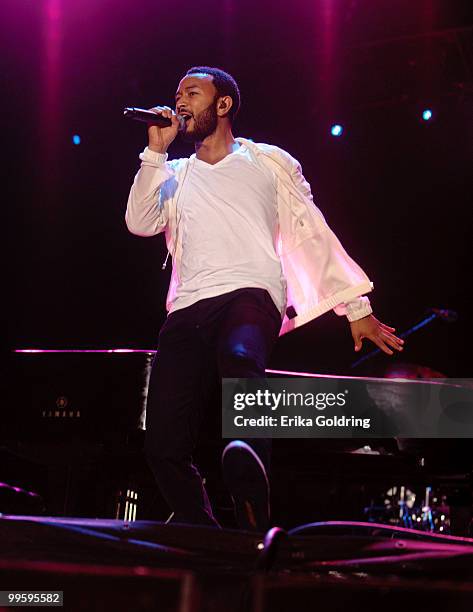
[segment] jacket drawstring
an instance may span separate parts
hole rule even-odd
[[[177,196],[175,207],[176,209],[176,220],[177,218],[174,244],[175,244],[173,251],[173,259],[176,252],[177,246],[177,242],[178,238],[177,238],[179,226],[182,214],[182,207],[181,210],[181,215],[177,216],[179,199],[185,184],[190,162],[186,163],[186,168],[183,180]],[[168,248],[166,257],[161,267],[162,271],[166,269],[168,259],[170,255],[170,252]]]
[[[170,254],[169,250],[168,249],[166,257],[162,265],[161,269],[164,270],[166,269],[168,259]]]

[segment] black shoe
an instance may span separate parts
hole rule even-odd
[[[269,502],[269,483],[265,468],[260,458],[250,445],[240,440],[236,440],[229,443],[225,448],[222,455],[222,465],[224,481],[230,492],[234,504],[236,521],[240,529],[251,531],[266,532],[269,528],[270,507]]]

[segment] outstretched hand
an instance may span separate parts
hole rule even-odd
[[[355,351],[358,352],[362,349],[362,339],[366,338],[370,340],[386,353],[392,356],[393,352],[389,347],[399,351],[403,350],[404,341],[393,334],[395,328],[386,325],[382,323],[371,314],[356,321],[350,322],[351,331],[355,344]]]

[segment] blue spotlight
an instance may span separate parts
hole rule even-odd
[[[331,127],[331,132],[332,136],[338,137],[342,135],[343,131],[343,126],[339,124],[336,124]]]
[[[79,135],[78,134],[74,134],[72,138],[72,141],[74,145],[79,145],[81,143],[81,139]]]
[[[429,121],[432,117],[432,111],[429,109],[425,109],[422,113],[422,119],[425,121]]]

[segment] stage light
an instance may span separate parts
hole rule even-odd
[[[81,143],[81,139],[79,135],[78,134],[74,134],[72,138],[72,141],[74,145],[79,145]]]
[[[341,124],[336,124],[331,127],[331,132],[332,136],[338,137],[342,135],[343,131],[343,126],[339,125]]]
[[[429,121],[432,117],[432,111],[429,109],[425,109],[422,113],[422,119],[425,121]]]

